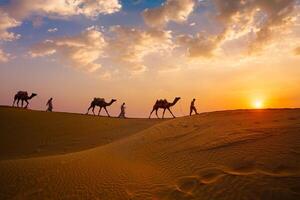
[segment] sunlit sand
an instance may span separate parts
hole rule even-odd
[[[300,109],[255,110],[242,110],[205,113],[198,115],[167,120],[147,119],[119,119],[75,114],[59,113],[50,113],[0,107],[1,132],[0,137],[0,199],[160,199],[215,199],[300,199]]]

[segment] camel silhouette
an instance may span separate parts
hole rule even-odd
[[[16,95],[15,93],[13,104],[12,106],[14,106],[16,101],[17,101],[17,107],[19,107],[19,102],[21,99],[21,105],[22,109],[23,107],[24,100],[26,102],[26,106],[24,108],[27,108],[29,104],[28,100],[32,99],[34,97],[38,95],[36,93],[32,93],[29,97],[28,94],[26,91],[18,91]]]
[[[163,113],[162,118],[164,118],[164,116],[166,109],[170,112],[174,119],[175,117],[172,112],[171,113],[170,107],[174,106],[180,99],[180,97],[176,97],[173,101],[172,103],[168,102],[166,99],[162,100],[161,98],[161,100],[157,100],[153,107],[153,108],[149,116],[149,120],[150,119],[153,112],[155,111],[157,118],[159,118],[157,113],[158,109],[163,109]]]
[[[92,108],[92,111],[95,116],[94,110],[96,106],[99,106],[100,108],[98,113],[98,117],[99,116],[102,109],[103,107],[106,112],[109,118],[110,116],[106,108],[108,106],[112,105],[116,100],[117,99],[112,99],[109,103],[105,102],[105,99],[103,98],[94,98],[90,105],[90,107],[88,109],[86,114],[88,114],[90,109]]]

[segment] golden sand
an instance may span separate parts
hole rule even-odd
[[[1,107],[0,112],[0,123],[1,127],[0,142],[0,199],[171,199],[204,199],[211,200],[226,199],[230,200],[239,199],[300,199],[300,109],[254,110],[243,110],[206,113],[191,117],[183,117],[172,120],[120,119],[61,113],[49,113],[14,109]]]

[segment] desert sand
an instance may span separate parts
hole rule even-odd
[[[160,199],[204,199],[211,200],[226,199],[230,200],[239,199],[285,199],[300,199],[300,109],[244,110],[212,112],[189,117],[183,117],[170,120],[126,119],[120,119],[61,113],[50,113],[0,107],[0,123],[1,127],[0,142],[0,199]]]

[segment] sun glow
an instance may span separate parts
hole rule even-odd
[[[260,109],[264,107],[264,103],[263,100],[259,99],[257,99],[252,102],[252,107],[256,109]]]

